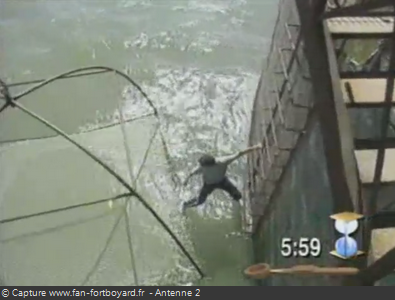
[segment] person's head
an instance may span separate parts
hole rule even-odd
[[[215,159],[212,155],[206,154],[205,154],[201,156],[198,161],[201,166],[211,166],[215,164],[216,162],[215,163]]]

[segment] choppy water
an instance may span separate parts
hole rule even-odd
[[[98,65],[110,66],[126,72],[141,85],[154,102],[160,113],[161,125],[177,175],[182,179],[199,154],[205,151],[221,154],[235,151],[246,145],[250,112],[260,70],[269,41],[277,7],[276,0],[226,0],[116,1],[102,0],[78,1],[70,0],[24,1],[2,0],[0,4],[0,74],[8,83],[51,76],[64,71],[83,66]],[[196,179],[188,189],[181,189],[172,183],[160,141],[156,138],[137,187],[186,245],[208,276],[202,282],[166,233],[139,203],[134,202],[130,210],[132,239],[139,282],[146,284],[172,284],[243,285],[250,284],[240,273],[251,261],[249,240],[240,235],[240,209],[221,192],[215,192],[203,207],[189,211],[186,219],[180,216],[176,208],[180,199],[189,198],[200,186]],[[2,280],[9,285],[79,285],[85,280],[103,247],[120,210],[118,205],[103,204],[92,207],[0,225],[0,269]],[[0,151],[0,215],[3,219],[108,197],[125,191],[111,176],[63,139],[58,137],[3,145]],[[82,130],[113,121],[117,116],[117,104],[122,100],[125,117],[139,116],[150,110],[137,93],[122,80],[111,75],[99,75],[94,77],[59,81],[20,100],[24,105],[61,127],[128,179],[128,172],[122,135],[119,126],[89,133],[78,134]],[[134,284],[124,224],[122,220],[97,269],[85,284],[98,285]],[[8,108],[0,117],[0,140],[51,136],[52,132],[19,111]],[[127,125],[126,130],[132,154],[135,175],[155,128],[155,120],[149,117]],[[242,188],[244,161],[230,168],[231,178]],[[24,88],[12,88],[17,93]]]

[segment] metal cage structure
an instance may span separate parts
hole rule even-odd
[[[92,284],[91,278],[98,268],[121,222],[125,223],[125,235],[134,279],[128,285],[139,285],[144,284],[139,277],[139,271],[136,265],[136,245],[133,239],[130,212],[133,208],[129,200],[137,200],[159,223],[187,258],[200,276],[204,278],[204,273],[174,231],[144,197],[137,191],[136,184],[146,163],[147,156],[151,149],[155,137],[158,137],[165,154],[169,168],[171,169],[171,160],[168,150],[166,141],[160,127],[160,120],[158,112],[152,101],[139,85],[125,73],[109,67],[97,66],[92,66],[69,71],[47,79],[16,83],[10,83],[0,80],[0,116],[7,113],[8,109],[17,109],[52,130],[56,134],[43,138],[51,138],[60,136],[110,174],[127,192],[107,198],[80,203],[48,210],[15,216],[8,216],[0,221],[1,226],[24,220],[30,220],[41,217],[80,210],[86,207],[92,207],[108,203],[118,202],[124,200],[121,204],[119,213],[114,219],[115,221],[103,246],[99,252],[93,256],[95,261],[86,272],[85,276],[80,285]],[[70,78],[99,75],[104,73],[111,74],[126,80],[128,86],[136,89],[151,109],[150,113],[133,118],[125,119],[122,106],[118,106],[119,120],[111,124],[104,125],[94,129],[84,131],[83,133],[101,130],[111,127],[118,126],[122,129],[123,144],[126,155],[129,177],[128,179],[94,152],[90,147],[84,146],[74,135],[70,135],[21,103],[20,99],[58,80],[66,80]],[[156,119],[156,128],[151,137],[137,172],[133,172],[128,137],[125,130],[125,124],[150,117]],[[10,145],[27,140],[36,139],[35,137],[26,139],[17,139],[1,141],[0,145]],[[29,85],[27,89],[17,94],[11,92],[11,87]],[[178,178],[172,177],[175,185]],[[60,282],[57,284],[65,284]]]
[[[364,268],[375,263],[395,245],[395,204],[393,200],[395,176],[394,85],[395,56],[394,1],[377,0],[373,1],[331,1],[321,0],[313,1],[295,0],[291,1],[280,1],[278,17],[274,30],[271,48],[260,80],[255,99],[250,131],[250,143],[263,142],[263,151],[250,158],[248,162],[250,172],[246,183],[249,187],[245,227],[253,235],[256,261],[285,266],[303,263],[326,265],[351,265]],[[361,246],[368,255],[349,262],[336,260],[328,254],[334,248],[335,234],[329,215],[345,211],[352,211],[364,215],[363,229],[360,233]],[[297,257],[285,258],[281,253],[281,242],[284,237],[296,240],[303,236],[309,238],[317,237],[323,245],[321,257]],[[274,278],[260,283],[272,285],[335,285],[344,284],[343,280],[327,279]],[[375,283],[379,285],[394,284],[393,275]]]

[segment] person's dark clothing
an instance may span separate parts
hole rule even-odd
[[[192,199],[184,204],[186,208],[187,207],[193,207],[198,206],[202,204],[206,201],[208,196],[216,189],[220,189],[225,191],[234,199],[232,200],[239,201],[242,197],[242,196],[240,192],[230,180],[225,176],[221,181],[217,183],[211,184],[204,183],[203,186],[200,191],[199,196]]]

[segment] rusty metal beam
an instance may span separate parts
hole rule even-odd
[[[371,70],[373,71],[358,71],[352,72],[354,71],[348,71],[340,72],[340,77],[343,79],[363,79],[361,78],[367,79],[371,79],[378,78],[376,79],[382,78],[386,79],[387,78],[389,73],[391,73],[395,74],[395,70],[389,71]]]
[[[301,30],[304,37],[305,51],[309,64],[313,85],[314,92],[316,101],[315,105],[320,118],[320,122],[327,162],[327,170],[329,177],[334,203],[334,213],[345,211],[353,211],[352,198],[347,182],[341,149],[340,135],[334,98],[329,62],[324,31],[324,25],[322,21],[319,17],[325,8],[325,1],[317,1],[295,0],[301,20]]]
[[[384,108],[383,103],[347,103],[345,104],[347,108]],[[395,108],[395,102],[391,102],[390,105]]]
[[[391,228],[395,228],[395,211],[382,211],[368,218],[369,220],[370,225],[371,229],[378,229]]]
[[[361,40],[383,39],[389,38],[388,37],[392,34],[390,33],[333,33],[332,35],[334,40],[343,40],[345,39],[350,40],[354,39]]]
[[[331,45],[329,31],[325,26],[325,22],[320,18],[325,8],[325,1],[317,1],[295,0],[301,21],[301,30],[304,36],[304,40],[306,57],[308,59],[315,97],[315,108],[319,117],[326,160],[326,171],[328,175],[330,187],[332,193],[333,213],[348,211],[353,211],[359,207],[358,196],[360,191],[358,185],[354,187],[354,181],[356,181],[357,171],[355,167],[355,178],[347,178],[350,171],[346,165],[345,160],[354,153],[348,153],[347,158],[343,152],[342,132],[340,132],[339,124],[345,122],[338,119],[344,117],[338,115],[336,101],[343,101],[337,98],[341,95],[340,89],[334,90],[334,82],[339,81],[341,76],[332,71],[337,68],[337,64],[334,49],[330,49]],[[366,266],[366,258],[363,257],[352,262],[336,262],[336,264],[357,267]],[[357,197],[355,207],[353,202],[354,196]]]
[[[354,140],[355,144],[355,150],[368,150],[378,149],[383,143],[383,141],[375,139],[356,139]],[[395,148],[395,138],[389,138],[384,141],[385,148]]]
[[[373,178],[374,185],[372,193],[368,203],[369,206],[367,212],[368,215],[371,215],[375,213],[375,204],[379,195],[380,187],[381,180],[385,157],[385,140],[388,135],[389,127],[392,105],[392,101],[394,94],[394,83],[395,77],[393,72],[389,72],[386,86],[384,103],[382,120],[380,130],[381,134],[380,141],[381,139],[381,144],[378,150],[377,159],[375,168],[374,179]],[[395,70],[395,21],[394,25],[391,42],[391,53],[389,65],[389,70]]]
[[[388,181],[390,182],[381,182],[381,187],[386,187],[395,186],[395,182]],[[373,187],[373,183],[367,183],[363,185],[365,186],[363,187],[367,188],[371,188]]]
[[[368,11],[362,10],[359,14],[355,15],[338,15],[331,17],[327,17],[323,19],[327,19],[339,17],[377,17],[381,18],[383,17],[387,17],[393,12],[383,11]]]
[[[327,12],[322,15],[322,18],[325,19],[337,17],[346,17],[369,16],[387,16],[391,14],[391,12],[370,12],[374,10],[394,5],[393,4],[393,0],[376,0],[374,1],[370,1],[363,3],[361,3],[350,6],[338,8]]]
[[[375,284],[379,280],[393,273],[393,271],[395,268],[395,248],[393,248],[384,255],[379,259],[366,268],[362,270],[356,275],[346,279],[347,285],[360,286],[370,286]]]

